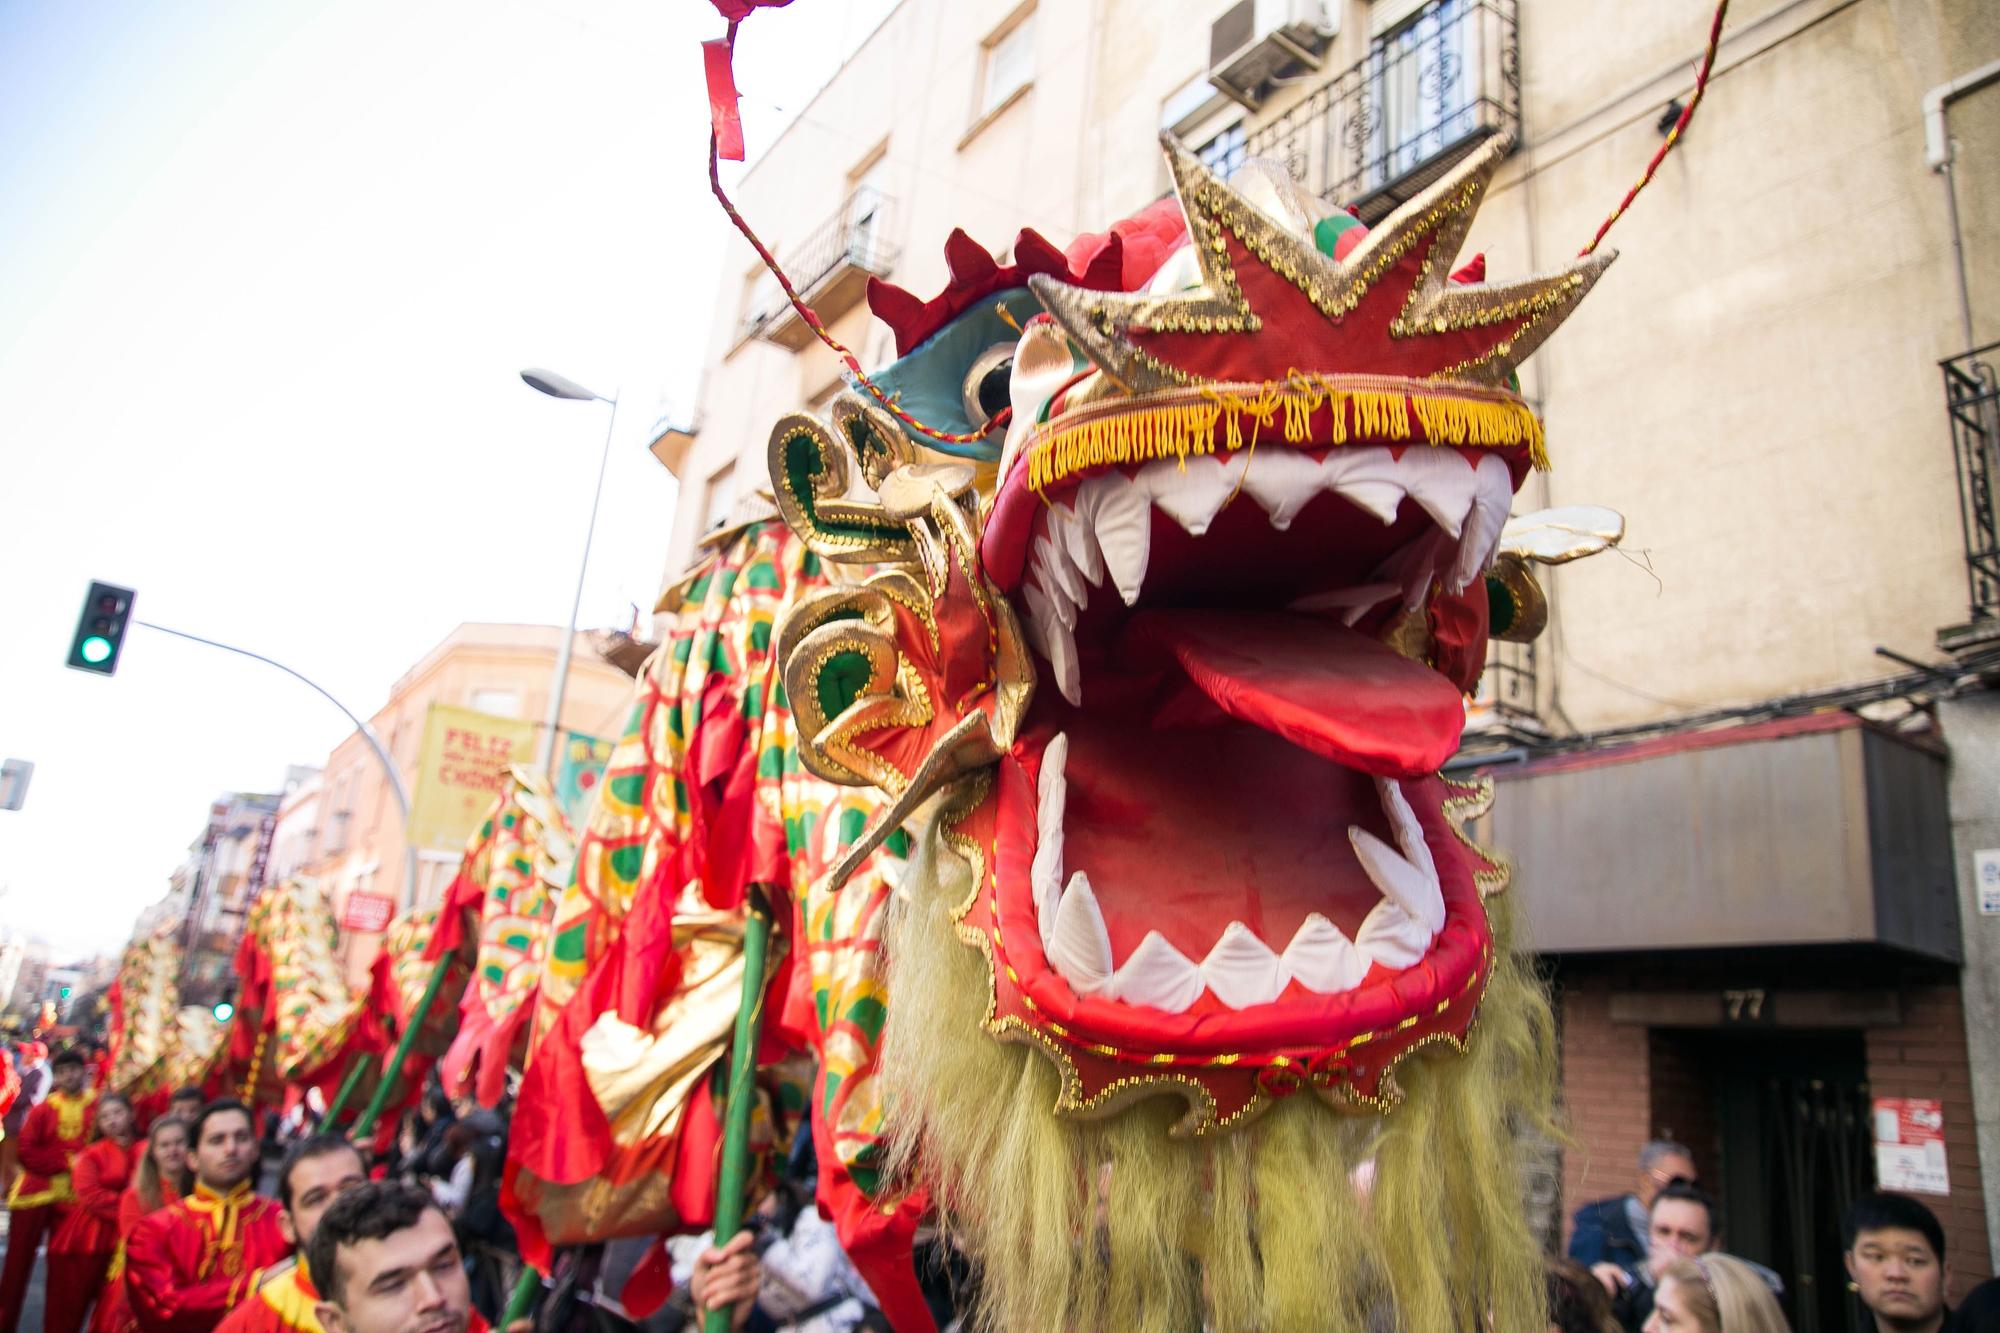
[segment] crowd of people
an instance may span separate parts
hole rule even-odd
[[[1769,1268],[1723,1250],[1722,1212],[1716,1199],[1700,1187],[1691,1149],[1671,1141],[1653,1141],[1640,1151],[1634,1188],[1626,1194],[1586,1204],[1573,1217],[1567,1261],[1551,1266],[1552,1331],[1578,1333],[1790,1333],[1780,1302],[1784,1285]],[[1842,1218],[1844,1257],[1849,1289],[1867,1312],[1876,1333],[2000,1333],[2000,1278],[1983,1283],[1955,1310],[1946,1305],[1948,1276],[1944,1232],[1928,1207],[1908,1196],[1878,1192],[1857,1199]]]
[[[522,1269],[499,1200],[507,1111],[454,1105],[433,1082],[379,1162],[341,1136],[318,1132],[311,1103],[277,1123],[238,1101],[181,1088],[148,1124],[121,1094],[101,1088],[103,1062],[74,1049],[46,1056],[30,1047],[21,1053],[21,1094],[1,1125],[0,1176],[10,1217],[0,1280],[0,1333],[16,1333],[36,1264],[46,1250],[45,1333],[489,1333]],[[1664,1140],[1644,1147],[1632,1191],[1578,1209],[1566,1258],[1549,1261],[1550,1333],[1787,1333],[1778,1275],[1724,1249],[1720,1206],[1701,1186],[1688,1148]],[[746,1230],[721,1242],[710,1234],[667,1241],[675,1289],[647,1329],[681,1330],[711,1309],[731,1309],[733,1329],[841,1333],[889,1327],[814,1204],[811,1136],[804,1134]],[[1848,1209],[1843,1234],[1848,1285],[1878,1333],[2000,1333],[2000,1280],[1988,1281],[1950,1309],[1945,1236],[1934,1214],[1908,1196],[1874,1192]],[[616,1291],[633,1255],[600,1246],[564,1259],[539,1326],[546,1329],[636,1330]],[[967,1274],[942,1245],[929,1266],[939,1327],[948,1327],[965,1297]],[[272,1143],[259,1127],[289,1135],[264,1195],[256,1190]]]
[[[46,1256],[45,1333],[489,1333],[522,1271],[514,1237],[498,1203],[509,1110],[454,1104],[433,1081],[378,1161],[339,1135],[317,1132],[317,1097],[307,1097],[282,1118],[186,1087],[145,1125],[127,1098],[101,1087],[103,1062],[74,1049],[51,1058],[29,1046],[20,1053],[22,1091],[0,1130],[0,1184],[9,1199],[7,1246],[0,1272],[0,1333],[16,1333],[36,1265]],[[732,1308],[735,1328],[837,1333],[888,1327],[813,1201],[810,1136],[801,1135],[799,1149],[745,1232],[718,1247],[709,1235],[672,1242],[674,1292],[644,1328],[680,1331],[711,1308]],[[631,1263],[598,1247],[559,1266],[539,1326],[547,1329],[638,1330],[616,1297]]]
[[[452,1214],[432,1190],[398,1179],[374,1179],[362,1151],[340,1136],[307,1132],[290,1143],[272,1177],[272,1198],[256,1191],[266,1145],[257,1111],[233,1099],[205,1100],[197,1089],[180,1089],[143,1131],[129,1099],[96,1087],[82,1052],[66,1050],[43,1062],[30,1050],[23,1069],[23,1093],[7,1125],[8,1246],[0,1272],[0,1333],[16,1333],[37,1262],[46,1249],[45,1333],[425,1333],[487,1333],[491,1324],[474,1304],[471,1277]],[[523,1319],[509,1333],[527,1333]]]

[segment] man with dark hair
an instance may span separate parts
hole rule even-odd
[[[199,1087],[183,1086],[175,1091],[170,1098],[167,1114],[190,1124],[199,1116],[207,1099]]]
[[[1949,1277],[1943,1229],[1934,1213],[1924,1204],[1903,1195],[1879,1192],[1860,1197],[1843,1217],[1844,1262],[1853,1288],[1872,1316],[1876,1333],[1989,1333],[2000,1326],[1993,1307],[2000,1294],[1990,1282],[1976,1289],[1956,1314],[1945,1306],[1945,1292]]]
[[[337,1135],[315,1135],[295,1143],[278,1169],[277,1188],[282,1210],[278,1219],[284,1236],[302,1253],[309,1247],[321,1216],[342,1195],[367,1183],[366,1168],[358,1149]],[[296,1260],[280,1266],[217,1327],[216,1333],[324,1333],[315,1312],[319,1297],[304,1263]]]
[[[1639,1154],[1634,1189],[1626,1194],[1586,1204],[1574,1214],[1568,1256],[1589,1269],[1610,1262],[1635,1277],[1648,1258],[1649,1211],[1658,1192],[1674,1180],[1695,1181],[1697,1171],[1689,1147],[1666,1139],[1647,1142]]]
[[[326,1333],[487,1333],[489,1325],[471,1306],[469,1285],[451,1223],[424,1190],[398,1181],[369,1182],[340,1196],[323,1215],[305,1254],[311,1278],[322,1297],[316,1311]],[[531,1322],[525,1319],[510,1326],[506,1333],[529,1333]]]
[[[221,1099],[206,1106],[191,1126],[189,1155],[196,1179],[193,1193],[140,1220],[128,1240],[125,1281],[132,1312],[143,1333],[212,1333],[225,1314],[256,1288],[264,1270],[284,1259],[290,1249],[275,1204],[252,1193],[250,1181],[260,1159],[251,1111],[239,1101]]]
[[[37,1256],[45,1238],[51,1238],[74,1198],[70,1174],[72,1161],[87,1144],[96,1094],[87,1087],[87,1071],[82,1055],[72,1048],[57,1054],[51,1062],[53,1091],[25,1117],[19,1137],[18,1156],[21,1169],[8,1196],[9,1224],[6,1258],[0,1270],[0,1333],[15,1333]]]

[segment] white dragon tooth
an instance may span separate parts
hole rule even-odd
[[[1375,781],[1385,812],[1388,816],[1399,848],[1404,859],[1421,874],[1430,885],[1436,886],[1435,907],[1422,917],[1433,933],[1442,930],[1446,918],[1439,876],[1420,821],[1394,778],[1377,777]],[[1427,909],[1433,899],[1426,894]]]
[[[1051,627],[1060,627],[1048,594],[1040,585],[1041,574],[1031,568],[1029,577],[1024,580],[1022,592],[1029,611],[1026,628],[1032,644],[1045,657],[1051,656],[1049,640]]]
[[[1447,585],[1452,592],[1460,591],[1489,564],[1495,552],[1513,500],[1512,478],[1506,465],[1497,455],[1487,454],[1480,459],[1476,472],[1476,490],[1471,500],[1457,554],[1447,577]]]
[[[1060,537],[1071,563],[1091,586],[1101,585],[1104,574],[1103,561],[1089,522],[1075,511],[1059,504],[1053,506],[1050,522]]]
[[[1376,517],[1386,525],[1393,523],[1406,492],[1395,463],[1387,450],[1382,448],[1331,449],[1320,464],[1321,487],[1333,491]]]
[[[1287,975],[1307,989],[1322,994],[1342,993],[1357,987],[1365,977],[1371,964],[1369,959],[1346,934],[1319,913],[1311,913],[1304,920],[1283,953],[1282,960]]]
[[[1199,968],[1209,988],[1224,1005],[1234,1010],[1274,1001],[1286,985],[1286,978],[1278,956],[1243,923],[1232,920]]]
[[[1478,486],[1478,479],[1473,467],[1455,448],[1412,448],[1405,450],[1399,467],[1407,482],[1408,495],[1419,503],[1438,526],[1454,539],[1458,538]]]
[[[1053,931],[1046,952],[1049,962],[1078,995],[1097,995],[1109,988],[1113,967],[1109,935],[1085,872],[1077,871],[1071,878],[1057,908]]]
[[[1310,456],[1294,449],[1267,449],[1250,457],[1241,488],[1266,511],[1271,526],[1278,531],[1287,530],[1300,511],[1320,493],[1321,464]]]
[[[1350,826],[1348,831],[1351,844],[1368,877],[1383,894],[1425,930],[1425,942],[1442,927],[1444,915],[1441,887],[1434,874],[1427,876],[1416,866],[1374,835],[1356,826]]]
[[[1151,505],[1145,492],[1128,478],[1112,473],[1085,483],[1092,493],[1090,506],[1095,535],[1107,569],[1127,606],[1135,604],[1143,585],[1150,552]]]
[[[1072,632],[1058,612],[1061,596],[1048,594],[1032,578],[1023,584],[1023,594],[1030,612],[1026,627],[1031,643],[1051,665],[1062,693],[1073,705],[1081,706],[1080,671]]]
[[[1071,564],[1060,538],[1051,532],[1036,538],[1034,545],[1037,563],[1051,575],[1051,586],[1071,608],[1071,612],[1064,622],[1074,629],[1076,612],[1087,602],[1088,588],[1078,570]]]
[[[1038,777],[1037,842],[1031,873],[1039,931],[1045,955],[1052,939],[1057,908],[1060,901],[1063,871],[1063,824],[1066,801],[1066,773],[1067,733],[1058,733],[1045,748]]]
[[[1058,687],[1064,698],[1074,707],[1081,707],[1080,665],[1072,631],[1059,622],[1049,628],[1047,656]]]
[[[1191,535],[1203,536],[1215,517],[1236,493],[1247,459],[1239,456],[1226,462],[1209,455],[1183,460],[1163,459],[1147,465],[1142,473],[1153,504],[1173,518]]]
[[[1370,911],[1357,932],[1355,942],[1362,953],[1385,968],[1398,971],[1413,966],[1425,956],[1431,937],[1425,926],[1394,903],[1385,899]]]
[[[1117,968],[1111,987],[1111,997],[1125,1004],[1143,1005],[1173,1013],[1185,1012],[1200,997],[1206,985],[1201,970],[1157,931],[1150,931],[1124,963]]]

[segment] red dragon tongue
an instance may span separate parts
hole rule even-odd
[[[1338,623],[1292,613],[1201,610],[1149,610],[1133,615],[1119,638],[1119,656],[1127,662],[1163,667],[1172,661],[1221,712],[1343,766],[1378,776],[1407,777],[1436,772],[1456,749],[1465,717],[1459,689],[1440,673]]]

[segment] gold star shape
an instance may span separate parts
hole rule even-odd
[[[1576,260],[1557,272],[1500,283],[1453,283],[1449,273],[1496,170],[1512,145],[1508,136],[1492,137],[1364,236],[1343,261],[1321,254],[1311,238],[1282,223],[1213,174],[1171,134],[1162,136],[1201,282],[1191,290],[1161,294],[1095,292],[1037,274],[1029,283],[1048,311],[1100,369],[1133,395],[1223,379],[1283,381],[1292,370],[1316,374],[1395,375],[1504,387],[1515,369],[1571,312],[1616,255],[1607,250]],[[1312,312],[1257,307],[1243,289],[1271,291],[1271,276],[1303,295]],[[1414,269],[1414,280],[1403,303],[1367,299]]]

